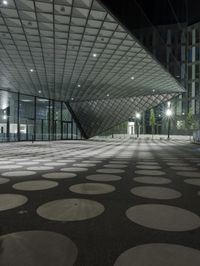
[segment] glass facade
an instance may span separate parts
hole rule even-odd
[[[82,139],[82,135],[66,105],[64,102],[57,101],[28,95],[0,90],[0,142],[16,141],[55,140]]]

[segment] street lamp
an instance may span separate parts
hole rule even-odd
[[[173,113],[171,109],[169,107],[166,111],[166,114],[165,112],[167,119],[168,117],[168,138],[167,138],[169,141],[170,137],[170,133],[171,121],[171,117]]]
[[[137,112],[135,116],[136,118],[136,125],[137,135],[137,139],[139,136],[139,121],[141,117],[141,114]]]

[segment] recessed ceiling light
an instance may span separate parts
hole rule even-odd
[[[131,80],[134,80],[134,76],[133,77],[132,75]]]
[[[109,94],[107,94],[107,97],[109,97]]]
[[[155,89],[153,89],[152,92],[155,92]]]
[[[41,90],[39,90],[38,93],[41,93]]]
[[[30,72],[34,72],[34,70],[32,69],[30,69]]]
[[[61,12],[65,12],[65,7],[63,5],[60,9]]]
[[[93,53],[93,57],[97,57],[97,54],[95,53]]]
[[[78,83],[77,87],[81,87],[80,83],[79,85]]]
[[[71,98],[72,102],[74,99],[75,98]]]
[[[4,0],[3,3],[4,5],[8,5],[8,1]]]
[[[23,99],[20,101],[25,102],[32,102],[32,100],[28,99]]]

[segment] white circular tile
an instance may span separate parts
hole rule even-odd
[[[43,165],[48,166],[62,166],[66,165],[66,163],[58,162],[53,162],[49,163],[46,163]]]
[[[104,182],[117,181],[123,179],[120,176],[108,174],[95,174],[93,175],[88,175],[86,178],[86,179],[94,181],[100,181]]]
[[[96,166],[96,164],[90,163],[77,163],[73,164],[73,166],[78,167],[92,167]]]
[[[163,243],[154,243],[150,244],[146,244],[134,247],[125,251],[118,257],[113,266],[133,266],[131,265],[138,266],[190,266],[188,265],[196,266],[200,266],[200,251],[192,248],[179,245]]]
[[[37,162],[49,162],[53,160],[49,159],[35,159],[32,161]]]
[[[109,161],[110,164],[130,164],[126,161]]]
[[[102,167],[109,168],[126,168],[127,166],[128,165],[120,164],[107,164]]]
[[[188,177],[192,177],[199,178],[200,176],[200,172],[190,172],[184,171],[186,172],[182,171],[184,172],[180,171],[178,172],[176,172],[176,174],[181,176]]]
[[[62,199],[49,202],[42,205],[37,209],[37,214],[40,216],[49,220],[60,221],[79,221],[88,219],[93,218],[103,213],[104,211],[104,206],[101,204],[95,201],[84,199],[78,199],[74,198],[72,199]]]
[[[136,163],[138,164],[141,165],[139,164],[146,165],[158,165],[158,162],[153,162],[145,161],[141,161]]]
[[[147,184],[166,184],[171,183],[171,180],[167,178],[161,177],[144,176],[139,176],[141,177],[137,177],[133,178],[134,181]]]
[[[15,169],[22,168],[22,166],[20,165],[0,165],[0,169]]]
[[[72,160],[68,159],[70,160],[66,159],[59,160],[61,159],[57,160],[57,162],[64,163],[72,163],[76,162],[76,160]]]
[[[161,167],[160,166],[152,165],[137,165],[136,168],[141,169],[145,169],[154,170],[161,169]]]
[[[181,197],[181,193],[173,189],[162,187],[156,186],[140,186],[136,187],[135,186],[132,190],[131,188],[131,193],[137,196],[143,197],[144,198],[157,199],[161,199],[165,200],[169,199],[173,199]]]
[[[2,176],[11,177],[26,176],[28,176],[36,174],[36,172],[32,171],[9,171],[11,172],[6,172],[2,174]]]
[[[135,173],[141,175],[139,174],[143,175],[147,175],[148,177],[148,175],[152,176],[156,176],[165,175],[165,172],[157,170],[136,170]]]
[[[49,173],[42,175],[42,177],[52,179],[61,179],[72,178],[77,176],[77,174],[71,173],[70,173],[54,172],[53,173]]]
[[[24,204],[28,201],[27,197],[23,196],[24,195],[12,194],[0,194],[0,211],[2,211],[15,208]]]
[[[67,237],[63,235],[54,232],[46,231],[23,231],[0,236],[1,247],[1,251],[0,258],[1,266],[14,266],[18,265],[25,266],[56,266],[73,266],[77,258],[78,253],[77,248],[73,242]]]
[[[9,179],[0,177],[0,184],[2,184],[6,183],[10,181]]]
[[[103,162],[99,160],[85,160],[81,162],[84,163],[90,163],[97,164]]]
[[[29,161],[31,162],[20,162],[16,164],[23,165],[25,166],[26,165],[35,165],[39,164],[39,162],[35,162],[31,161],[33,162]]]
[[[171,163],[167,163],[167,165],[172,166],[177,166],[175,167],[184,166],[182,167],[186,166],[190,166],[189,165],[188,163],[180,162],[173,163],[169,162]]]
[[[140,225],[150,228],[159,230],[172,231],[186,231],[195,229],[200,226],[200,217],[195,214],[187,210],[180,208],[172,206],[159,204],[143,204],[141,205],[137,205],[129,208],[126,212],[127,217],[132,221]]]
[[[193,167],[186,167],[182,166],[178,167],[179,166],[175,166],[171,167],[171,169],[179,171],[194,171],[199,170],[197,168]]]
[[[79,167],[81,168],[75,167],[67,167],[69,168],[64,168],[60,169],[60,171],[73,172],[81,172],[89,170],[86,168],[83,168]]]
[[[38,171],[45,171],[54,169],[54,167],[46,166],[36,166],[38,167],[34,166],[36,167],[30,167],[26,168],[29,170]]]
[[[190,184],[198,186],[200,186],[200,179],[187,179],[185,180],[184,181],[184,182]]]
[[[93,195],[100,194],[104,194],[112,192],[115,190],[115,187],[107,184],[95,183],[81,183],[83,184],[78,184],[70,186],[69,189],[70,191],[81,194],[89,194]]]
[[[123,173],[126,171],[119,169],[98,169],[100,170],[96,170],[96,172],[101,173],[115,174],[116,173]]]
[[[32,191],[43,190],[53,188],[59,185],[58,184],[58,183],[54,181],[40,180],[32,180],[34,181],[30,181],[20,182],[13,185],[13,188],[19,190],[28,191]]]

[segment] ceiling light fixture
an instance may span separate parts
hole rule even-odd
[[[72,102],[74,99],[75,98],[71,98]]]
[[[4,5],[8,5],[8,1],[4,0],[3,3]]]
[[[97,57],[97,54],[95,53],[93,53],[93,57]]]
[[[82,86],[79,84],[76,86],[80,88]]]
[[[152,92],[155,92],[155,89],[153,89]]]
[[[109,97],[109,94],[107,94],[107,97]]]
[[[39,90],[38,93],[41,93],[41,90]]]
[[[132,75],[131,80],[134,80],[134,76],[133,77]]]
[[[30,69],[30,72],[34,72],[34,70],[32,69]]]

